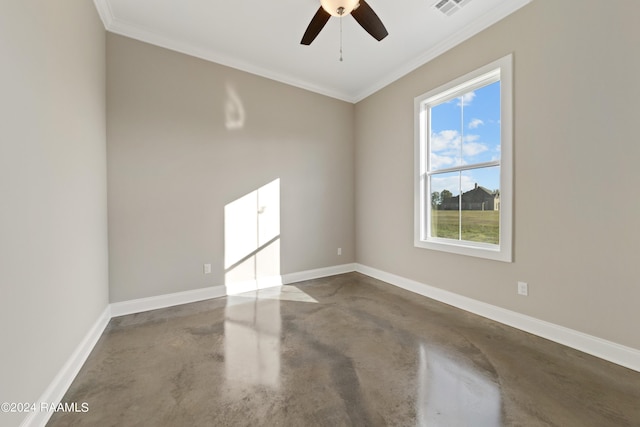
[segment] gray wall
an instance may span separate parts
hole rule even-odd
[[[635,197],[640,181],[637,117],[640,86],[637,80],[640,73],[640,33],[637,28],[640,2],[627,0],[612,4],[593,0],[552,1],[537,0],[511,16],[356,105],[356,210],[357,262],[612,341],[640,349],[639,273],[640,235],[640,204]],[[510,52],[514,52],[515,106],[515,263],[508,264],[413,248],[413,98]],[[530,296],[516,296],[516,281],[528,281]]]
[[[108,305],[108,280],[106,191],[105,32],[92,2],[82,0],[56,1],[3,1],[0,16],[0,177],[0,366],[0,402],[34,402],[39,398]],[[0,414],[0,425],[18,425],[24,414]]]
[[[354,105],[305,91],[226,67],[112,34],[107,35],[107,82],[110,291],[111,303],[225,284],[225,206],[275,180],[280,178],[280,273],[284,274],[353,262],[355,258],[354,217]],[[212,263],[212,274],[203,275],[203,263]],[[343,255],[337,256],[337,247],[342,247]]]

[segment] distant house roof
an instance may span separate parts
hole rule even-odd
[[[462,194],[462,202],[463,206],[462,209],[485,209],[485,205],[489,209],[494,209],[497,205],[500,195],[498,190],[492,191],[484,187],[480,186],[476,183],[474,188]],[[457,209],[459,206],[459,202],[460,196],[446,197],[441,202],[442,209]]]
[[[474,189],[470,190],[462,194],[463,200],[469,200],[469,199],[477,201],[483,200],[489,197],[494,197],[498,195],[498,193],[490,190],[484,187],[480,186],[476,182]]]

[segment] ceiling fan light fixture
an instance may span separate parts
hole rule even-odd
[[[321,4],[323,9],[328,13],[333,16],[338,17],[347,15],[351,13],[359,4],[359,0],[321,0]]]

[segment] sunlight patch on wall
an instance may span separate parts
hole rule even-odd
[[[280,273],[280,179],[277,179],[245,195],[226,205],[224,209],[225,233],[224,243],[225,247],[224,255],[225,279],[227,294],[236,294],[253,290],[283,285]]]
[[[232,84],[226,83],[226,96],[224,108],[225,112],[225,125],[227,130],[238,130],[244,128],[246,117],[246,113],[241,98]]]

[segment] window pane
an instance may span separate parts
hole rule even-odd
[[[464,171],[461,177],[462,191],[461,219],[462,240],[493,244],[499,244],[500,234],[499,226],[500,214],[500,193],[499,189],[500,175],[500,167],[489,167]]]
[[[435,174],[430,177],[431,201],[431,237],[436,237],[454,239],[459,239],[460,227],[460,218],[458,206],[459,199],[460,173],[458,172],[451,173]]]
[[[430,171],[457,166],[462,164],[460,147],[462,135],[462,123],[461,118],[460,97],[455,99],[430,107],[430,144],[429,142],[430,152],[429,160],[430,162]]]
[[[415,112],[415,170],[414,243],[416,247],[507,262],[512,262],[513,140],[512,136],[513,114],[512,108],[513,92],[513,56],[508,55],[413,99]]]
[[[464,124],[462,131],[462,164],[467,165],[500,160],[500,82],[498,81],[465,94],[458,102],[461,106],[462,120]]]

